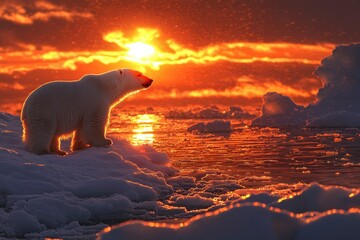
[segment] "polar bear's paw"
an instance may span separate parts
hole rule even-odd
[[[100,141],[95,142],[93,145],[93,146],[98,147],[106,147],[112,145],[112,140],[108,139],[104,139],[106,138],[103,139]]]
[[[67,152],[60,150],[55,151],[56,154],[60,156],[66,156],[67,154]]]

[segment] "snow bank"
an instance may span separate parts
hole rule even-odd
[[[264,193],[256,197],[267,201],[263,203],[254,202],[252,196],[248,196],[240,203],[238,202],[218,210],[194,217],[188,221],[178,224],[170,224],[151,222],[136,221],[124,223],[112,228],[105,229],[100,237],[102,240],[121,239],[133,240],[138,239],[148,240],[157,239],[170,239],[175,240],[186,239],[199,240],[203,239],[214,240],[222,239],[233,240],[241,238],[246,239],[292,239],[296,240],[317,239],[358,239],[360,232],[359,228],[360,222],[360,196],[359,191],[337,187],[324,187],[317,184],[313,184],[295,196],[288,196],[280,199]]]
[[[345,188],[339,187],[324,187],[317,184],[313,184],[308,188],[304,190],[301,194],[293,196],[291,195],[284,198],[280,199],[275,203],[270,205],[272,206],[287,210],[296,213],[302,213],[316,211],[322,212],[333,209],[338,209],[347,210],[353,208],[360,208],[360,194],[356,191],[354,191],[358,194],[352,194],[352,191]]]
[[[190,132],[205,133],[228,133],[232,131],[231,125],[230,121],[219,120],[215,120],[207,123],[198,123],[191,126],[186,130]]]
[[[182,110],[177,110],[179,109],[169,111],[165,115],[166,118],[173,119],[244,119],[244,120],[248,119],[252,119],[256,117],[256,116],[245,111],[240,107],[236,106],[232,106],[228,109],[223,111],[221,110],[216,106],[212,106],[203,109],[199,108],[191,109],[186,111]]]
[[[146,202],[155,202],[153,209],[155,208],[157,199],[172,193],[173,189],[171,185],[167,184],[166,179],[176,173],[175,169],[169,166],[169,161],[167,157],[148,146],[133,147],[127,141],[113,139],[114,144],[107,148],[94,148],[72,153],[64,157],[53,155],[38,156],[24,151],[21,139],[21,126],[19,118],[5,113],[0,113],[0,237],[17,237],[42,238],[46,236],[58,237],[76,235],[86,235],[86,229],[91,225],[101,227],[93,227],[88,231],[98,231],[106,225],[98,223],[111,219],[117,219],[121,220],[132,218],[134,213],[139,214],[139,203]]]
[[[304,108],[297,105],[289,98],[277,93],[269,93],[264,96],[262,116],[253,121],[252,126],[276,126],[293,125],[304,126],[309,123],[310,127],[356,127],[360,126],[360,93],[360,43],[356,44],[337,46],[329,57],[323,59],[320,65],[315,72],[322,81],[324,85],[318,92],[316,102]]]

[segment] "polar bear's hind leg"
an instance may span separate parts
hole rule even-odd
[[[108,115],[107,111],[104,111],[100,113],[96,113],[90,116],[89,117],[88,115],[89,119],[84,118],[84,120],[82,128],[82,135],[84,139],[85,142],[87,143],[91,146],[99,147],[103,147],[108,146],[112,144],[112,140],[105,138],[106,131],[108,120]]]

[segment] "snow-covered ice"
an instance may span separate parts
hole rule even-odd
[[[224,239],[228,240],[242,239],[292,239],[297,240],[320,239],[334,240],[343,239],[358,239],[360,232],[360,192],[338,187],[326,187],[316,184],[312,184],[304,190],[296,195],[292,195],[281,198],[267,194],[257,195],[258,200],[267,199],[266,204],[256,201],[250,196],[246,196],[243,200],[193,218],[187,221],[176,224],[169,224],[158,222],[131,221],[111,228],[106,228],[100,238],[105,240],[116,239],[125,239],[130,240],[141,239],[145,240],[160,239],[171,239],[175,240],[186,239],[198,240],[205,239],[213,240]]]
[[[70,227],[80,228],[113,218],[120,219],[128,219],[132,216],[136,203],[155,201],[173,192],[172,186],[166,183],[166,178],[175,174],[177,170],[168,165],[169,161],[165,154],[156,151],[148,146],[140,146],[135,148],[123,140],[114,139],[114,144],[108,148],[92,148],[82,151],[72,153],[64,157],[53,155],[47,155],[39,156],[26,152],[21,141],[21,126],[19,118],[5,113],[0,113],[0,236],[13,237],[32,236],[36,233],[38,237],[49,236],[61,236],[70,231],[79,232],[81,230]],[[105,225],[101,223],[101,227],[96,229],[100,230]],[[54,232],[48,232],[51,228]]]
[[[289,98],[278,93],[267,93],[263,98],[262,116],[256,119],[252,122],[252,126],[287,126],[291,125],[317,127],[360,127],[360,80],[360,43],[355,44],[338,46],[333,50],[332,54],[323,60],[315,73],[323,83],[323,87],[319,89],[316,97],[316,101],[304,107],[297,105]]]

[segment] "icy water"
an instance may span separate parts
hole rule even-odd
[[[108,132],[119,137],[126,139],[135,145],[147,144],[159,151],[164,152],[169,156],[172,165],[180,170],[180,175],[193,176],[198,179],[208,174],[212,180],[235,180],[246,188],[256,188],[283,183],[289,184],[317,182],[326,185],[339,185],[349,187],[360,187],[360,129],[318,129],[296,128],[279,129],[273,128],[251,128],[239,120],[230,120],[234,131],[228,134],[213,135],[209,134],[195,134],[187,132],[187,128],[195,123],[211,121],[195,119],[186,120],[180,119],[166,119],[163,114],[164,111],[149,113],[143,110],[136,114],[131,110],[132,114],[122,111],[114,112]]]

